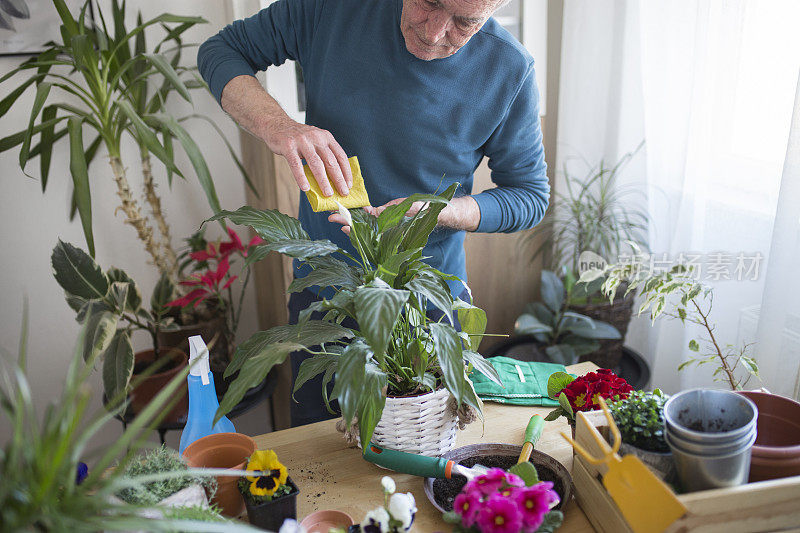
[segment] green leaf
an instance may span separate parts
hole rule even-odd
[[[139,309],[142,299],[141,293],[135,281],[122,270],[116,267],[112,267],[105,272],[109,283],[120,282],[128,285],[127,297],[125,305],[125,309],[134,313]]]
[[[305,348],[302,344],[291,342],[278,342],[263,346],[244,361],[238,376],[230,385],[215,415],[212,425],[233,409],[250,389],[261,384],[269,372],[273,367],[282,363],[290,353]]]
[[[77,23],[73,18],[71,13],[64,0],[52,0],[55,6],[64,27],[68,34],[69,35],[76,35],[79,31]]]
[[[340,357],[335,377],[335,382],[332,397],[338,399],[342,412],[342,417],[349,426],[357,413],[361,394],[363,390],[367,364],[372,356],[372,352],[369,346],[359,339],[347,346]]]
[[[363,286],[356,289],[354,298],[356,318],[361,332],[381,362],[394,327],[400,315],[403,306],[409,299],[409,291],[393,289],[387,286]]]
[[[395,227],[400,222],[411,207],[414,202],[425,202],[433,204],[439,203],[447,205],[449,203],[448,199],[437,195],[425,194],[414,194],[397,204],[387,207],[378,217],[377,222],[378,232],[382,233],[389,228]]]
[[[339,249],[337,245],[327,239],[323,240],[311,240],[304,239],[300,240],[284,240],[268,244],[262,244],[255,247],[248,254],[246,265],[249,265],[264,259],[270,252],[275,251],[298,259],[305,260],[311,258],[329,255]]]
[[[572,346],[565,344],[561,344],[557,345],[549,346],[545,348],[546,354],[555,362],[568,366],[575,363],[577,360],[577,355],[574,348]]]
[[[356,268],[340,260],[327,256],[312,258],[306,262],[314,269],[303,277],[294,279],[288,288],[288,293],[299,292],[309,287],[317,285],[324,287],[333,287],[354,289],[361,284],[359,272]]]
[[[683,308],[679,308],[677,309],[679,317],[682,322],[685,322],[685,320],[687,316],[686,310]]]
[[[533,335],[539,333],[545,333],[549,334],[553,331],[551,327],[539,321],[537,318],[530,314],[522,314],[517,319],[515,323],[515,334],[520,335]]]
[[[143,54],[150,62],[178,92],[187,102],[192,103],[191,95],[186,87],[170,63],[160,54]]]
[[[561,416],[566,416],[566,413],[560,406],[549,413],[548,414],[544,419],[546,421],[552,421],[556,420]]]
[[[540,289],[542,299],[547,307],[554,313],[558,313],[562,308],[564,300],[564,287],[561,281],[556,274],[550,271],[544,270],[541,274],[541,285]]]
[[[696,340],[692,339],[689,342],[688,346],[690,350],[695,352],[699,352],[699,345]]]
[[[620,339],[621,336],[618,330],[609,324],[601,321],[597,321],[589,319],[591,325],[585,323],[564,321],[563,329],[570,332],[575,335],[589,339]]]
[[[43,82],[38,85],[30,115],[27,132],[19,156],[20,167],[24,170],[29,156],[33,128],[36,118],[41,110],[49,94],[52,84]]]
[[[405,250],[422,247],[426,244],[431,233],[437,225],[439,213],[448,205],[440,202],[435,204],[429,204],[424,210],[420,212],[418,217],[411,221],[406,230],[401,245],[401,249]],[[458,183],[453,183],[441,196],[450,201],[459,185]]]
[[[431,271],[424,270],[419,272],[412,280],[405,284],[405,288],[412,292],[422,296],[429,301],[444,313],[451,325],[453,325],[452,310],[453,300],[447,283]]]
[[[368,363],[365,368],[363,388],[360,395],[358,410],[359,429],[361,442],[368,443],[370,442],[375,428],[380,420],[385,405],[386,397],[384,392],[387,386],[387,377],[385,373],[381,371],[379,367],[373,363]]]
[[[544,515],[544,519],[535,533],[554,533],[562,525],[564,518],[562,511],[553,510]]]
[[[451,524],[461,524],[462,520],[461,515],[460,515],[454,511],[448,511],[443,514],[442,517],[445,522]]]
[[[83,359],[89,364],[93,364],[94,360],[108,348],[116,332],[116,328],[118,319],[118,315],[110,311],[103,303],[96,301],[89,301],[80,312],[84,318],[84,323],[86,330],[86,334],[83,338],[82,351]]]
[[[29,78],[19,86],[14,89],[5,97],[0,102],[0,117],[4,116],[13,105],[26,90],[31,85],[41,77],[38,76],[33,76]]]
[[[453,395],[459,405],[463,403],[464,393],[467,387],[461,341],[453,328],[448,325],[440,323],[432,323],[430,329],[434,342],[436,356],[447,388]]]
[[[759,369],[756,361],[752,358],[748,356],[742,356],[741,359],[742,363],[747,371],[759,377]]]
[[[458,320],[462,331],[470,335],[470,341],[469,346],[470,350],[477,352],[486,330],[487,322],[487,318],[485,310],[458,299],[453,302],[453,307],[457,312]]]
[[[82,120],[76,117],[70,117],[68,123],[70,146],[70,170],[73,182],[74,197],[90,255],[94,257],[95,253],[92,226],[91,196],[89,184],[88,170],[85,157],[82,136]]]
[[[567,418],[574,419],[575,415],[572,408],[566,395],[563,392],[559,394],[558,399],[559,404],[566,414]]]
[[[298,220],[275,210],[259,210],[249,206],[244,206],[235,211],[221,211],[204,222],[226,219],[238,225],[250,226],[264,239],[269,243],[273,243],[288,240],[308,240],[309,236]]]
[[[134,365],[134,353],[130,338],[126,330],[117,330],[103,355],[103,380],[106,397],[110,400],[123,399],[133,373]]]
[[[335,323],[315,321],[310,321],[303,325],[285,325],[277,326],[265,331],[257,332],[244,342],[240,344],[235,351],[233,357],[226,370],[224,376],[228,377],[241,368],[245,361],[257,356],[267,350],[270,345],[276,343],[293,343],[308,347],[315,346],[343,339],[348,339],[354,336],[353,331],[345,327]]]
[[[67,119],[69,117],[63,116],[62,117],[58,117],[49,121],[44,121],[37,125],[31,130],[26,129],[0,139],[0,153],[8,150],[24,142],[24,140],[30,130],[31,135],[38,133],[52,125]]]
[[[175,299],[176,287],[168,275],[162,274],[159,280],[155,286],[150,301],[150,306],[154,313],[158,315],[165,314],[169,308],[167,308],[166,304]]]
[[[518,475],[525,483],[525,485],[529,487],[539,483],[539,477],[535,467],[531,462],[527,461],[526,462],[518,463],[509,468],[507,472]]]
[[[469,350],[463,350],[463,358],[469,363],[479,372],[488,378],[493,382],[501,386],[504,386],[500,379],[499,375],[493,365],[479,353]]]
[[[42,192],[45,192],[46,186],[48,181],[53,145],[58,138],[55,136],[55,125],[51,124],[41,131],[40,144],[40,177]],[[47,106],[42,113],[42,123],[48,123],[56,117],[57,109],[55,106]],[[28,157],[34,157],[32,150]]]
[[[56,281],[67,293],[87,300],[104,298],[108,291],[109,281],[95,261],[84,251],[70,244],[59,240],[51,256],[51,263]]]
[[[547,390],[548,397],[555,400],[564,388],[575,380],[575,377],[565,372],[555,372],[548,377]]]
[[[131,105],[127,100],[117,101],[118,107],[123,113],[132,123],[139,143],[152,153],[167,166],[169,170],[179,175],[182,175],[175,163],[173,158],[170,158],[165,149],[161,144],[153,130],[147,125],[143,119]],[[168,128],[175,134],[169,124],[162,124]],[[219,211],[219,203],[217,200],[215,212]],[[149,115],[145,118],[150,118],[155,115]],[[175,119],[170,120],[176,124]],[[202,184],[204,179],[200,178]]]
[[[123,282],[112,282],[110,285],[109,292],[106,299],[114,304],[114,312],[121,314],[125,311],[128,297],[129,285]]]
[[[340,355],[320,354],[303,360],[298,370],[293,389],[293,393],[300,389],[307,381],[318,375],[327,372],[331,367],[335,371],[338,365]]]

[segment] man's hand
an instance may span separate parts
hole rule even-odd
[[[438,222],[439,226],[457,230],[476,231],[480,221],[480,209],[476,201],[470,195],[455,198],[439,213]],[[380,215],[387,207],[401,203],[406,198],[398,198],[378,207],[364,207],[366,211],[375,216]],[[336,212],[327,217],[330,222],[342,224],[342,231],[349,234],[350,228],[343,216]],[[407,212],[406,216],[412,216],[420,211],[425,204],[424,202],[415,202]]]
[[[332,185],[328,179],[328,175],[341,195],[346,196],[352,186],[353,179],[347,155],[329,131],[299,123],[291,119],[253,76],[242,75],[234,78],[224,87],[221,99],[221,105],[240,125],[264,141],[271,151],[286,158],[294,178],[302,191],[309,191],[309,185],[303,169],[301,159],[305,159],[323,194],[330,197],[333,193]]]

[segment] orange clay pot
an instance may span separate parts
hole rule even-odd
[[[199,439],[191,444],[184,450],[183,455],[190,467],[205,468],[221,468],[241,470],[245,470],[248,458],[256,451],[255,441],[250,437],[239,433],[217,433]],[[228,476],[217,476],[218,488],[216,495],[210,500],[220,506],[223,515],[231,517],[238,517],[245,510],[245,504],[237,485],[238,481],[241,476],[237,474]]]
[[[172,349],[162,349],[162,356],[171,358],[171,363],[161,367],[162,371],[151,375],[131,390],[130,395],[130,410],[136,415],[146,408],[150,401],[180,372],[188,365],[188,357],[183,351]],[[161,424],[172,424],[185,421],[188,410],[188,399],[187,384],[183,383],[175,394],[179,399],[162,421]],[[154,362],[154,352],[153,349],[135,353],[135,367],[146,367]],[[132,381],[137,378],[137,373],[133,374]]]

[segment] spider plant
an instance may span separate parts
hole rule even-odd
[[[629,240],[647,249],[647,231],[649,218],[644,210],[629,205],[629,197],[641,195],[640,191],[632,187],[617,184],[617,178],[620,172],[642,148],[643,142],[633,151],[626,154],[613,166],[609,167],[602,161],[584,177],[570,175],[564,167],[565,193],[556,192],[547,217],[526,236],[526,240],[544,239],[534,252],[533,259],[545,255],[545,269],[559,272],[565,265],[577,278],[580,273],[579,257],[582,252],[589,251],[598,254],[607,261],[616,261],[623,245]]]
[[[191,89],[207,88],[195,71],[196,67],[180,66],[181,53],[188,45],[183,43],[181,35],[197,24],[206,22],[203,18],[163,14],[144,22],[140,13],[135,27],[129,30],[125,25],[125,1],[113,0],[109,20],[100,8],[95,10],[96,25],[88,24],[91,0],[85,2],[75,18],[63,0],[52,0],[61,20],[62,43],[50,42],[47,49],[0,78],[2,84],[18,73],[31,71],[32,75],[14,88],[0,103],[1,118],[30,87],[36,90],[27,128],[0,140],[0,153],[20,145],[19,164],[24,171],[30,159],[39,158],[42,190],[47,189],[53,146],[65,137],[69,140],[70,156],[69,166],[73,188],[70,217],[79,214],[89,253],[95,255],[88,168],[103,145],[106,151],[119,201],[119,207],[159,271],[174,279],[177,272],[177,258],[171,242],[170,232],[156,188],[150,155],[163,162],[170,186],[174,175],[185,176],[175,163],[174,140],[178,141],[188,157],[213,211],[218,212],[220,207],[213,181],[202,153],[183,124],[188,120],[205,120],[220,131],[207,116],[192,114],[178,119],[167,112],[166,103],[173,92],[191,104]],[[122,157],[124,136],[131,137],[138,149],[143,177],[143,197],[151,214],[145,212],[130,184]],[[145,35],[152,28],[162,28],[166,33],[149,53]],[[251,184],[232,148],[223,137],[233,158],[251,188]],[[84,145],[84,134],[92,131],[88,145]],[[56,94],[65,99],[54,102]]]

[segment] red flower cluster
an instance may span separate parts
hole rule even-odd
[[[565,394],[574,412],[598,410],[600,406],[597,400],[598,395],[604,399],[611,399],[617,397],[624,400],[633,389],[624,379],[618,376],[608,369],[600,369],[596,372],[591,372],[574,380],[561,391]]]
[[[239,253],[246,258],[250,248],[264,242],[260,237],[254,236],[245,248],[237,233],[228,227],[230,241],[217,244],[209,243],[206,249],[191,253],[190,257],[198,263],[210,261],[217,261],[216,269],[210,266],[205,273],[195,272],[179,284],[185,287],[194,287],[191,291],[181,298],[169,302],[166,306],[175,307],[184,307],[193,303],[195,307],[211,296],[222,297],[221,293],[226,289],[236,280],[238,276],[233,276],[226,278],[230,268],[230,256],[234,253]]]

